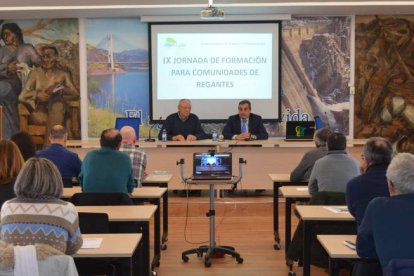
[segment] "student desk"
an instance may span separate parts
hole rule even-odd
[[[356,250],[350,248],[344,244],[344,241],[350,241],[355,243],[356,239],[356,235],[317,235],[317,239],[321,244],[328,254],[329,258],[329,275],[333,276],[338,274],[338,270],[339,268],[337,262],[342,259],[359,259],[359,256],[357,255]]]
[[[285,186],[279,188],[280,193],[285,199],[285,252],[287,253],[291,240],[291,208],[292,204],[296,201],[308,201],[311,197],[308,191],[308,186]]]
[[[142,188],[135,188],[132,194],[131,198],[135,201],[147,201],[154,204],[158,207],[154,217],[159,220],[160,214],[160,202],[161,196],[163,199],[163,228],[161,248],[164,251],[167,247],[166,242],[168,239],[168,192],[167,188],[151,187],[146,187]],[[75,186],[71,188],[64,188],[62,198],[66,199],[70,199],[75,193],[81,193],[81,187]]]
[[[280,243],[279,226],[279,196],[278,192],[280,187],[285,186],[295,186],[307,184],[307,182],[294,182],[290,181],[290,174],[269,174],[270,179],[273,183],[273,222],[274,238],[275,242],[274,247],[275,250],[279,250],[281,247]]]
[[[128,206],[76,206],[77,212],[102,213],[108,214],[109,220],[111,222],[137,222],[142,227],[143,245],[143,263],[145,275],[150,275],[150,234],[149,229],[151,217],[155,214],[157,207],[153,205],[148,205],[140,206],[130,205]],[[154,255],[151,267],[158,266],[160,262],[160,227],[159,218],[155,218],[154,229]]]
[[[82,236],[84,239],[89,238],[103,238],[102,242],[99,248],[93,249],[81,249],[72,257],[80,259],[91,258],[101,258],[105,259],[116,258],[125,258],[129,259],[130,266],[131,276],[138,275],[144,276],[140,270],[143,267],[140,267],[141,263],[140,257],[142,256],[142,249],[140,249],[140,243],[142,238],[142,234],[83,234]]]
[[[328,207],[338,207],[343,208],[347,206],[312,206],[309,205],[305,206],[296,206],[296,210],[297,210],[302,220],[303,224],[303,276],[310,276],[311,250],[311,233],[312,227],[314,222],[327,221],[337,222],[344,221],[354,221],[354,217],[348,212],[339,213],[335,213],[325,208]]]

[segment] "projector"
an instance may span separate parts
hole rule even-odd
[[[208,6],[208,7],[201,10],[200,13],[200,19],[213,20],[220,20],[224,19],[224,10],[212,6]]]

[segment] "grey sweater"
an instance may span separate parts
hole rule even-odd
[[[309,193],[312,195],[318,192],[324,191],[337,192],[345,192],[348,181],[356,176],[360,175],[359,168],[359,162],[347,155],[345,151],[329,151],[326,156],[316,161],[309,180]]]
[[[312,169],[314,165],[317,160],[323,157],[327,154],[327,148],[324,146],[312,150],[305,153],[303,157],[300,162],[295,169],[291,172],[290,176],[290,180],[293,181],[306,181],[309,179]]]

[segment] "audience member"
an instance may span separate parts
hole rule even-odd
[[[35,156],[36,152],[36,146],[33,140],[33,138],[26,132],[22,131],[14,134],[11,138],[11,139],[18,147],[23,157],[24,161],[28,160],[30,158]]]
[[[358,231],[357,242],[357,253],[362,258],[378,259],[384,269],[392,259],[414,259],[414,234],[413,236],[414,223],[412,216],[414,212],[414,155],[407,153],[400,153],[393,158],[387,170],[387,174],[388,186],[391,197],[379,197],[372,200],[366,209],[365,215]]]
[[[131,161],[128,155],[119,151],[121,145],[122,137],[118,131],[114,129],[107,129],[102,132],[100,140],[101,149],[90,151],[85,157],[83,161],[79,178],[80,183],[84,192],[105,192],[132,193],[134,187]]]
[[[179,101],[178,108],[178,112],[172,114],[167,117],[161,130],[159,134],[159,140],[163,139],[162,138],[162,131],[164,128],[167,132],[167,139],[174,141],[191,141],[210,138],[209,137],[202,128],[199,119],[195,114],[191,113],[191,101],[187,99],[183,99]]]
[[[366,208],[369,203],[373,198],[380,197],[388,197],[389,195],[386,176],[386,171],[392,158],[393,152],[392,146],[390,142],[383,138],[371,138],[365,143],[363,150],[361,168],[361,172],[362,174],[350,180],[347,185],[346,192],[346,199],[349,211],[355,218],[358,226],[361,224]]]
[[[359,162],[347,155],[346,148],[346,137],[340,133],[333,133],[328,136],[327,144],[328,152],[326,156],[316,161],[311,173],[309,181],[309,193],[312,195],[322,191],[331,192],[340,192],[345,193],[347,183],[351,179],[359,174]]]
[[[142,181],[147,175],[145,171],[147,163],[147,156],[145,152],[137,150],[135,147],[136,137],[135,131],[132,127],[128,126],[121,127],[120,133],[122,137],[122,142],[120,150],[122,152],[124,152],[130,156],[132,164],[133,170],[133,175],[135,183],[137,187],[142,187]]]
[[[15,180],[23,165],[24,161],[22,156],[17,146],[14,142],[7,140],[1,140],[0,143],[0,199],[0,209],[4,202],[10,199],[15,197],[13,189]]]
[[[37,152],[35,156],[45,158],[53,162],[58,168],[61,174],[63,179],[70,179],[79,175],[82,163],[77,154],[68,150],[66,147],[67,135],[67,131],[62,125],[56,125],[51,128],[49,136],[50,145],[45,149]]]
[[[17,177],[14,188],[16,198],[6,201],[3,205],[1,210],[0,239],[8,243],[21,246],[39,244],[46,244],[58,250],[63,253],[71,255],[77,252],[82,244],[82,239],[78,223],[78,216],[75,208],[71,203],[60,200],[63,190],[63,183],[59,172],[55,165],[50,161],[46,159],[33,157],[29,159],[25,164]]]
[[[251,113],[251,105],[250,101],[246,100],[241,100],[238,105],[238,109],[239,113],[235,115],[230,116],[227,121],[224,127],[222,132],[224,139],[243,140],[264,140],[268,139],[268,134],[263,124],[261,116]]]
[[[326,140],[327,142],[328,137],[331,133],[330,129],[324,128],[316,131],[313,138],[316,148],[312,150],[305,153],[300,162],[295,169],[291,172],[290,176],[290,180],[299,182],[300,181],[308,181],[314,165],[317,160],[325,156],[327,153]]]

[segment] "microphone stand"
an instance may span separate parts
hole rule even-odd
[[[153,138],[151,138],[151,132],[153,128],[157,125],[159,124],[157,123],[154,124],[150,127],[149,134],[148,138],[144,140],[146,141],[144,142],[154,142],[157,141]],[[163,118],[161,117],[158,119],[160,120]]]

